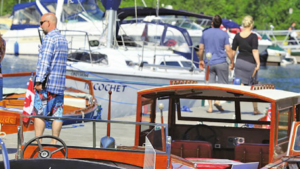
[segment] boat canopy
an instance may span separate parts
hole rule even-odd
[[[166,23],[159,22],[155,21],[149,22],[141,20],[137,20],[138,24],[144,24],[145,29],[143,31],[140,36],[136,36],[135,35],[134,40],[139,41],[152,42],[156,44],[159,44],[159,46],[172,46],[171,42],[172,43],[174,43],[178,46],[180,46],[180,49],[173,48],[173,52],[195,62],[198,62],[199,60],[194,50],[192,49],[193,45],[191,38],[188,32],[185,28],[183,28]],[[123,25],[136,23],[136,20],[123,20],[120,25]],[[154,27],[160,27],[159,31],[158,32],[153,34],[153,31],[149,31],[152,30],[159,30],[157,29],[150,29],[151,25]],[[119,27],[117,27],[117,31],[119,35],[122,34],[118,31]],[[125,34],[131,36],[126,31]],[[137,31],[139,30],[135,30],[135,34]],[[192,52],[194,52],[193,54],[192,56]]]
[[[123,20],[128,17],[134,17],[137,15],[137,17],[143,17],[151,15],[169,15],[186,16],[195,17],[201,19],[207,19],[212,20],[212,16],[194,13],[181,10],[176,10],[164,8],[160,8],[157,10],[156,8],[148,7],[137,7],[137,13],[135,11],[135,7],[127,7],[123,8],[119,8],[117,12],[118,12],[118,18],[121,20]]]
[[[48,12],[56,13],[57,0],[40,0],[41,5],[38,5],[38,2],[34,1],[35,2],[21,3],[14,5],[13,10],[13,22],[10,30],[20,30],[28,28],[38,28],[40,19],[43,13],[41,8],[44,8]],[[94,21],[97,20],[102,20],[104,13],[99,8],[95,0],[74,0],[72,1],[64,0],[64,3],[62,17],[61,19],[62,23],[77,22],[85,22],[88,20]]]
[[[26,3],[21,3],[14,5],[12,14],[13,16],[13,21],[11,26],[11,30],[19,30],[27,28],[38,28],[39,26],[39,21],[41,17],[42,14],[37,5],[36,2],[28,2]]]

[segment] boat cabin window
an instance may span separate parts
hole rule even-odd
[[[10,29],[8,25],[6,24],[0,24],[0,30],[9,30]]]
[[[68,58],[66,58],[70,61],[78,61],[90,63],[96,63],[106,65],[108,64],[107,55],[99,53],[99,52],[89,54],[88,52],[82,51],[76,51],[68,54]]]
[[[18,24],[25,25],[39,25],[40,20],[41,16],[41,15],[38,11],[38,10],[35,5],[33,5],[26,8],[15,11],[13,15],[13,24],[20,25]]]
[[[288,127],[289,115],[289,111],[291,111],[290,107],[289,109],[280,110],[279,113],[278,131],[278,142],[280,142],[282,140],[287,140],[288,136]]]
[[[177,66],[181,67],[182,66],[178,63],[180,62],[174,61],[168,61],[164,62],[161,62],[160,65],[174,66]]]
[[[287,152],[289,137],[289,124],[292,120],[288,118],[292,118],[294,117],[288,115],[291,114],[292,108],[286,108],[278,111],[278,117],[275,128],[278,131],[275,131],[275,137],[274,142],[275,140],[274,149],[274,154],[273,158],[275,158],[279,157],[283,154]]]
[[[185,67],[190,67],[188,68],[193,67],[197,67],[190,61],[181,61],[182,66]]]
[[[213,108],[212,114],[208,112],[208,100],[202,100],[184,99],[180,98],[180,111],[177,111],[179,119],[177,123],[181,123],[184,124],[186,120],[192,118],[196,119],[198,118],[197,122],[203,124],[209,123],[209,121],[215,121],[220,120],[223,122],[213,122],[209,125],[222,126],[237,127],[260,128],[269,128],[269,125],[259,125],[254,123],[257,121],[271,121],[267,118],[267,114],[270,103],[262,102],[258,102],[258,109],[262,112],[259,114],[254,116],[253,107],[253,102],[239,102],[224,100],[220,100],[221,105],[224,110],[222,112],[218,110],[217,106],[214,105],[214,101],[212,104]],[[201,118],[207,120],[202,121]]]
[[[295,138],[293,149],[296,151],[300,151],[300,125],[297,126],[297,131],[294,133],[296,133]]]
[[[189,23],[185,22],[187,23],[178,24],[177,26],[179,26],[183,28],[194,30],[203,30],[203,28],[201,26],[194,23]]]

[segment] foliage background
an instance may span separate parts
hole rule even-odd
[[[291,22],[295,21],[298,25],[296,23],[296,29],[300,29],[300,0],[144,0],[144,1],[148,7],[156,7],[158,2],[160,7],[168,5],[172,5],[174,9],[180,9],[192,12],[198,13],[202,12],[207,15],[214,15],[219,14],[223,18],[229,19],[241,24],[242,19],[245,15],[249,15],[253,16],[255,23],[256,29],[270,29],[270,24],[274,25],[276,30],[282,30],[286,29],[290,26]],[[32,0],[0,0],[3,1],[2,15],[11,14],[13,5],[19,2],[28,2]],[[136,1],[137,6],[144,6],[142,0],[122,0],[121,7],[125,7],[134,6]],[[102,5],[100,0],[97,1],[101,9],[103,9]],[[290,8],[293,10],[292,14],[288,13]]]

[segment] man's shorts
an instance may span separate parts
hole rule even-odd
[[[63,113],[63,95],[59,95],[48,92],[45,90],[41,90],[43,91],[35,91],[34,109],[33,112],[34,115],[50,116],[53,117],[62,117]],[[53,120],[61,121],[63,120],[55,119]]]

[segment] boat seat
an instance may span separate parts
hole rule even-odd
[[[248,162],[259,162],[259,168],[260,168],[268,164],[269,162],[269,144],[261,144],[247,143],[243,143],[245,144],[240,144],[236,146],[235,147],[235,160],[237,160],[245,163]]]
[[[173,140],[171,144],[171,153],[175,155],[179,156],[183,158],[191,157],[200,158],[211,158],[212,154],[212,147],[211,143],[205,141],[201,141],[183,140]]]

